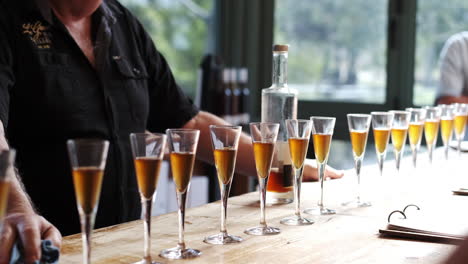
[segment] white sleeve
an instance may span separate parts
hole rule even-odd
[[[448,40],[443,49],[441,53],[440,72],[440,83],[438,88],[437,97],[438,99],[442,96],[453,96],[457,97],[462,95],[462,91],[464,86],[463,66],[463,53],[461,52],[460,45],[465,43],[464,42],[454,41]]]

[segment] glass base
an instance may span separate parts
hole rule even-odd
[[[243,240],[241,237],[237,236],[229,235],[226,233],[218,233],[220,234],[212,235],[207,237],[203,240],[205,243],[218,245],[229,244],[239,243],[243,241]]]
[[[281,224],[294,226],[298,226],[309,225],[314,224],[314,221],[310,219],[304,218],[300,216],[295,215],[293,216],[287,217],[282,219],[280,222]]]
[[[183,249],[179,247],[174,247],[176,248],[167,249],[160,252],[159,256],[168,259],[185,259],[194,258],[199,256],[202,254],[199,250],[187,248]]]
[[[336,214],[336,211],[331,209],[329,209],[322,207],[319,207],[315,208],[305,209],[303,212],[307,214],[316,215],[329,215]]]
[[[281,192],[273,192],[267,191],[266,194],[266,204],[269,205],[287,204],[292,203],[294,199],[293,196],[293,192],[291,191],[285,192],[279,193]]]
[[[372,206],[371,202],[367,201],[354,200],[350,201],[342,203],[343,206],[356,208],[363,207],[368,207]]]
[[[260,226],[256,227],[253,227],[245,230],[244,233],[250,235],[264,236],[265,235],[276,235],[280,233],[281,232],[279,228],[267,226]]]
[[[134,264],[162,264],[162,263],[149,260],[143,259],[137,262],[131,263]]]

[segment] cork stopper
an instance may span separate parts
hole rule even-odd
[[[280,52],[288,52],[289,46],[290,45],[284,44],[275,44],[273,47],[273,51]]]

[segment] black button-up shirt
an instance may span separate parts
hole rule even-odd
[[[170,127],[181,127],[199,112],[177,85],[164,58],[156,49],[150,38],[135,17],[115,0],[105,0],[92,17],[95,60],[95,68],[91,65],[64,25],[58,20],[45,0],[0,0],[0,119],[5,125],[10,146],[17,149],[17,165],[27,191],[40,212],[65,234],[80,232],[69,161],[65,143],[69,138],[102,138],[111,141],[96,222],[97,227],[105,226],[136,219],[140,216],[139,198],[129,143],[129,133],[146,131],[161,132]]]

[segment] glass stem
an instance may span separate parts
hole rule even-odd
[[[360,158],[355,158],[355,166],[357,178],[357,203],[360,203],[360,198],[361,200],[360,193],[360,172],[362,164],[362,157]]]
[[[150,253],[151,247],[151,238],[150,240],[151,232],[151,217],[152,205],[153,199],[150,199],[142,198],[141,201],[143,213],[144,227],[144,260],[149,261],[151,261],[151,257]]]
[[[448,156],[449,148],[448,142],[444,143],[444,149],[445,159],[448,160]]]
[[[181,192],[177,191],[177,199],[179,207],[178,214],[179,222],[179,236],[178,247],[182,250],[186,249],[185,248],[184,236],[185,216],[185,210],[187,194],[187,191]]]
[[[395,152],[395,155],[396,167],[397,170],[399,173],[400,167],[401,156],[403,151],[402,150],[400,151]]]
[[[429,145],[427,146],[428,150],[428,154],[430,163],[432,164],[433,156],[433,145]]]
[[[385,153],[378,153],[377,156],[378,163],[380,174],[380,176],[383,176],[383,168],[385,156]]]
[[[300,198],[301,186],[303,175],[303,165],[301,168],[297,169],[295,169],[295,177],[294,188],[295,208],[295,212],[296,216],[301,217],[300,210]]]
[[[323,163],[318,163],[318,170],[320,183],[321,189],[321,196],[320,200],[318,204],[321,210],[322,208],[323,210],[323,206],[324,186],[324,176],[325,166],[325,162]]]
[[[227,236],[226,220],[227,218],[227,205],[230,189],[231,183],[227,183],[229,184],[221,184],[221,197],[222,201],[221,206],[221,223],[220,232],[225,236]]]
[[[417,165],[417,160],[418,148],[415,146],[416,147],[412,148],[412,155],[413,165],[415,169]]]
[[[95,213],[90,213],[92,214],[83,214],[81,217],[82,242],[83,250],[83,264],[90,264],[91,262],[91,234],[94,224],[95,217]]]
[[[261,214],[260,225],[265,226],[266,226],[265,213],[266,192],[266,182],[267,178],[259,178],[260,196],[260,202]]]
[[[458,145],[457,150],[459,156],[461,156],[461,145],[463,137],[460,136],[458,140],[458,144],[456,145]]]

